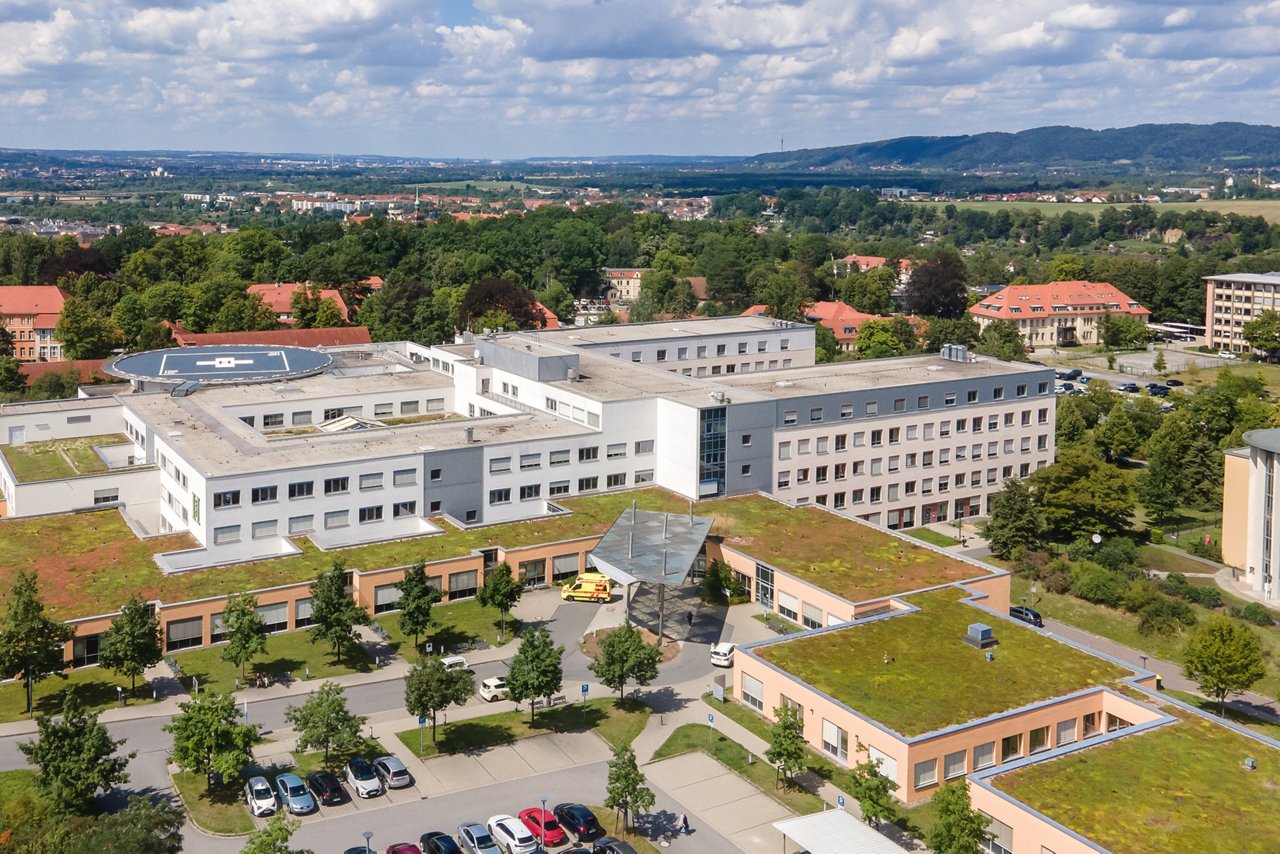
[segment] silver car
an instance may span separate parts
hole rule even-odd
[[[483,825],[475,822],[465,822],[458,827],[458,837],[464,850],[472,854],[504,854]]]
[[[273,814],[277,811],[278,807],[276,796],[270,784],[266,778],[261,776],[254,776],[246,784],[244,790],[246,804],[253,816],[265,816]]]
[[[385,786],[389,789],[403,788],[412,785],[414,780],[401,760],[393,756],[384,756],[377,759],[373,763],[375,771]]]

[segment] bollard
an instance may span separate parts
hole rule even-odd
[[[309,665],[304,667],[305,678],[309,681],[311,677],[310,674]]]

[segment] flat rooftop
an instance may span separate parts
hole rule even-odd
[[[1280,751],[1209,720],[1167,708],[1181,718],[1177,722],[1033,764],[987,779],[992,786],[1117,854],[1183,854],[1196,851],[1280,852],[1280,827],[1275,804],[1280,785]],[[1243,761],[1255,758],[1258,770],[1245,771]]]
[[[957,588],[948,588],[910,596],[905,600],[921,610],[789,640],[784,639],[755,650],[759,656],[855,710],[909,738],[1008,711],[1087,688],[1116,682],[1130,671],[959,601],[968,594]],[[985,653],[962,640],[971,622],[991,625],[999,644],[991,648],[994,660],[987,662]]]
[[[891,386],[922,384],[1022,373],[1046,372],[1051,369],[1025,363],[1009,362],[981,356],[972,361],[963,362],[944,359],[937,354],[829,363],[763,372],[740,373],[716,377],[719,385],[765,398],[783,398],[844,392]]]
[[[620,346],[630,342],[747,334],[788,327],[802,330],[812,328],[805,324],[781,322],[766,317],[754,316],[725,316],[709,318],[697,318],[641,323],[591,325],[582,327],[565,326],[555,330],[539,331],[536,335],[558,343],[579,347]]]
[[[26,483],[71,478],[108,471],[109,467],[95,451],[100,447],[129,444],[130,440],[122,434],[105,434],[94,436],[30,442],[19,445],[2,445],[0,450],[19,483]]]

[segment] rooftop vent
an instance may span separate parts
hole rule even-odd
[[[969,358],[968,350],[967,346],[960,344],[945,344],[942,348],[940,353],[941,357],[945,360],[961,362],[967,362]]]
[[[966,633],[963,637],[964,642],[978,649],[984,649],[996,645],[997,641],[994,635],[993,629],[989,626],[981,623],[974,623],[969,625]]]
[[[781,388],[788,388],[793,386],[795,382],[788,380],[780,380],[775,382],[775,386]]]
[[[573,367],[567,368],[567,377],[569,382],[578,382],[580,378],[580,374],[578,369]]]
[[[464,430],[464,436],[466,444],[470,444],[474,442],[474,427],[466,427]]]

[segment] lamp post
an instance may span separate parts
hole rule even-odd
[[[374,835],[372,831],[365,831],[362,835],[365,840],[366,846],[366,854],[372,854],[371,840]]]
[[[541,811],[539,818],[540,835],[539,842],[541,847],[545,848],[546,803],[549,798],[544,794],[540,796],[541,806]]]
[[[1038,592],[1037,583],[1033,581],[1030,588],[1030,591],[1032,599],[1032,604],[1033,608],[1037,604],[1038,600],[1037,594]]]

